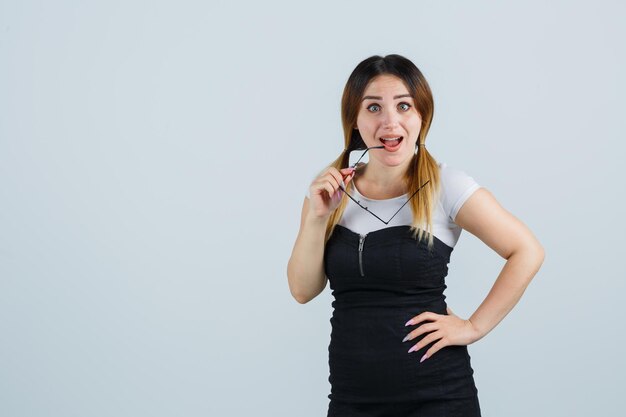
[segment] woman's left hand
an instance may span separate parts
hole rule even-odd
[[[480,339],[479,331],[474,326],[471,321],[462,319],[458,316],[448,307],[447,309],[448,315],[439,314],[432,312],[425,312],[420,314],[409,320],[406,325],[416,325],[427,320],[432,322],[423,324],[416,329],[407,334],[403,342],[413,339],[424,333],[431,332],[410,349],[409,352],[417,351],[432,342],[439,340],[425,354],[420,361],[421,362],[430,357],[443,347],[450,345],[468,345]]]

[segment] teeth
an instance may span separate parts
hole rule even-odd
[[[382,138],[380,139],[385,141],[388,140],[398,140],[402,137],[398,137],[394,138]]]

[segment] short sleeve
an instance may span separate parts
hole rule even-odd
[[[465,172],[461,170],[442,163],[441,172],[441,181],[442,203],[445,212],[449,219],[454,222],[459,211],[465,202],[475,191],[481,187],[474,179]]]

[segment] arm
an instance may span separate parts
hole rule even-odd
[[[299,303],[306,303],[321,293],[325,287],[327,282],[323,265],[324,243],[327,219],[322,219],[309,215],[309,199],[305,197],[302,208],[300,229],[288,264],[287,271],[289,287],[292,295]]]
[[[338,206],[343,196],[338,192],[341,183],[345,185],[349,183],[354,175],[354,168],[344,168],[339,170],[331,166],[325,169],[312,183],[309,190],[310,198],[305,197],[302,208],[300,229],[287,267],[288,283],[292,296],[299,302],[303,304],[314,298],[322,292],[328,280],[325,274],[324,265],[325,238],[327,225],[330,215]]]
[[[493,329],[512,309],[517,303],[532,279],[542,265],[545,255],[544,249],[531,232],[523,223],[502,207],[491,193],[484,188],[480,188],[463,204],[455,219],[455,223],[477,237],[507,261],[497,278],[492,288],[482,303],[469,319],[477,333],[477,340],[483,337]]]

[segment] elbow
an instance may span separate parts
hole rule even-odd
[[[325,285],[319,289],[311,291],[307,291],[306,293],[292,291],[292,295],[295,300],[299,303],[301,304],[305,304],[316,298],[323,290],[325,286]]]
[[[540,269],[545,259],[545,250],[539,242],[535,241],[526,245],[524,245],[513,251],[509,256],[504,258],[508,261],[516,259],[529,275],[527,279],[528,283],[531,281]]]
[[[534,277],[541,267],[545,259],[545,250],[541,244],[537,242],[533,245],[527,249],[526,254],[528,261],[529,265],[534,265],[532,268],[533,271],[532,276]]]
[[[531,279],[532,279],[536,276],[540,269],[545,259],[545,252],[544,248],[540,245],[538,245],[538,246],[534,251],[534,262],[535,262],[534,266],[532,270],[532,274]]]
[[[290,292],[293,298],[294,299],[300,304],[306,304],[318,295],[316,294],[306,293],[302,291],[295,289],[290,285]]]
[[[309,302],[312,299],[301,296],[295,295],[292,294],[294,299],[300,304],[305,304]]]
[[[299,292],[294,291],[291,287],[290,291],[293,298],[300,304],[305,304],[309,302],[312,298],[305,295]]]
[[[545,250],[541,243],[537,241],[535,241],[535,242],[531,249],[535,259],[536,259],[537,265],[537,269],[539,269],[543,263],[545,259]]]
[[[299,304],[305,304],[307,303],[312,299],[303,294],[295,288],[293,275],[289,269],[287,273],[289,289],[292,296]]]
[[[539,265],[541,266],[543,263],[545,259],[545,248],[544,250],[543,246],[539,245],[539,249],[540,261]]]
[[[541,244],[535,240],[524,245],[520,245],[516,250],[512,251],[508,258],[506,256],[507,261],[512,255],[517,255],[525,257],[528,263],[532,263],[537,265],[537,270],[542,265],[545,259],[545,250]]]
[[[301,276],[301,272],[294,270],[290,262],[287,269],[287,273],[289,289],[292,296],[299,304],[305,304],[317,297],[324,289],[327,281],[325,276],[323,273],[318,279],[314,279],[308,286],[307,283],[312,280]]]

